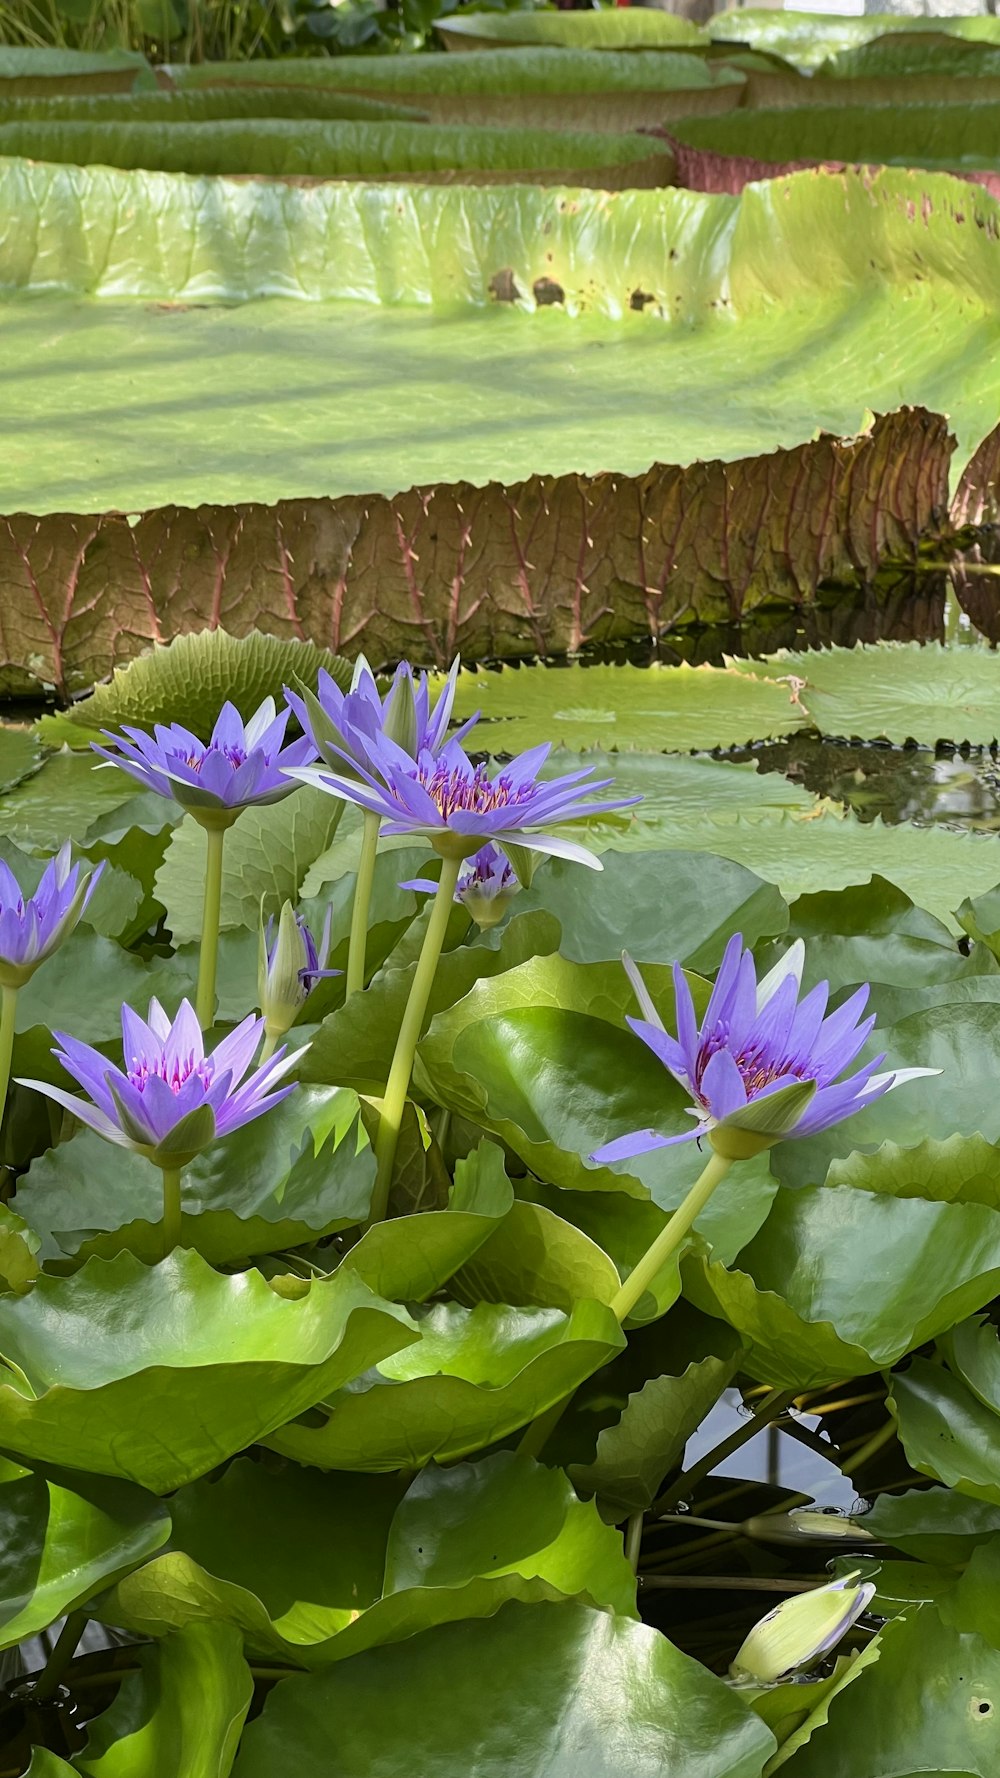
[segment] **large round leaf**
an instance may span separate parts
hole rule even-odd
[[[325,1475],[291,1466],[274,1474],[256,1464],[238,1461],[219,1481],[194,1484],[174,1497],[171,1549],[122,1581],[95,1609],[104,1620],[146,1635],[217,1617],[239,1626],[252,1647],[309,1668],[344,1658],[440,1622],[490,1615],[508,1598],[536,1601],[578,1596],[588,1603],[634,1615],[636,1584],[619,1536],[601,1521],[592,1505],[580,1501],[562,1473],[503,1451],[480,1463],[426,1469],[401,1499],[399,1479]]]
[[[214,1264],[231,1264],[259,1253],[279,1251],[363,1222],[368,1211],[375,1171],[373,1155],[358,1117],[358,1098],[347,1089],[302,1087],[265,1117],[206,1149],[184,1172],[182,1191],[182,1239]],[[153,1263],[162,1253],[162,1189],[160,1173],[139,1156],[113,1147],[91,1132],[83,1131],[35,1161],[21,1182],[16,1205],[31,1227],[47,1236],[46,1260],[61,1270],[95,1253],[107,1258],[124,1248]]]
[[[584,875],[576,865],[552,859],[536,873],[528,898],[557,916],[562,927],[561,954],[570,961],[588,964],[620,959],[623,948],[640,964],[681,964],[702,972],[718,968],[727,940],[738,930],[749,947],[786,929],[789,914],[777,888],[729,861],[686,852],[620,853],[610,850],[602,854],[603,871]],[[614,789],[629,789],[628,777]]]
[[[878,1657],[829,1702],[827,1723],[783,1768],[787,1778],[886,1778],[910,1778],[915,1773],[961,1775],[965,1778],[992,1778],[1000,1761],[1000,1654],[975,1633],[959,1633],[944,1624],[932,1604],[912,1609],[881,1631]]]
[[[672,14],[656,12],[631,18],[612,11],[563,15],[553,12],[525,12],[500,13],[489,10],[478,12],[471,7],[460,16],[446,15],[436,21],[436,28],[446,42],[454,38],[462,49],[476,48],[479,43],[502,45],[549,45],[557,47],[601,50],[658,48],[669,49],[708,45],[706,33],[690,21]]]
[[[301,1462],[334,1469],[388,1470],[451,1459],[486,1447],[531,1421],[569,1394],[625,1344],[618,1322],[605,1305],[583,1301],[568,1314],[555,1309],[521,1309],[485,1302],[469,1310],[445,1302],[416,1312],[421,1335],[409,1364],[401,1352],[376,1364],[369,1373],[324,1401],[330,1416],[321,1424],[299,1421],[273,1433],[267,1443]]]
[[[791,907],[787,932],[767,946],[757,947],[758,966],[767,966],[790,941],[801,938],[806,948],[802,984],[807,990],[823,979],[835,989],[867,982],[889,983],[912,989],[928,984],[950,984],[986,968],[992,980],[996,975],[987,956],[963,957],[953,932],[948,926],[914,905],[910,897],[888,880],[875,875],[868,884],[801,896]]]
[[[56,1470],[37,1474],[5,1458],[0,1460],[0,1648],[12,1647],[44,1629],[153,1554],[170,1536],[170,1516],[162,1502],[124,1483]]]
[[[372,1224],[345,1254],[340,1270],[353,1272],[381,1296],[407,1301],[419,1301],[430,1297],[501,1228],[514,1207],[513,1192],[505,1173],[503,1152],[494,1144],[484,1142],[469,1156],[458,1162],[448,1204],[444,1209],[397,1217]]]
[[[832,1162],[824,1183],[904,1198],[916,1197],[938,1202],[978,1203],[1000,1211],[1000,1173],[996,1148],[981,1137],[956,1134],[941,1141],[929,1139],[909,1148],[887,1142],[872,1152],[856,1152]]]
[[[920,1487],[899,1494],[881,1493],[863,1517],[864,1526],[881,1540],[922,1561],[955,1566],[969,1558],[977,1547],[995,1537],[1000,1530],[1000,1505],[978,1500],[954,1489]]]
[[[797,681],[798,700],[823,734],[935,745],[939,741],[987,746],[1000,736],[1000,703],[996,660],[990,652],[931,643],[885,642],[796,653],[785,650],[765,663],[745,662],[748,674]],[[795,157],[801,159],[811,155],[804,139],[811,128],[823,129],[823,113],[771,113],[765,122],[760,113],[745,113],[742,122],[752,132],[782,127],[796,140]],[[888,124],[895,136],[908,121],[923,131],[925,153],[927,116],[919,111],[866,109],[866,122]],[[977,121],[977,108],[957,107],[943,111],[954,131]],[[995,136],[997,113],[992,110],[991,129]],[[866,158],[847,152],[843,159]]]
[[[109,1261],[94,1259],[68,1280],[43,1276],[27,1297],[0,1298],[0,1351],[12,1371],[0,1391],[0,1435],[6,1448],[20,1455],[130,1479],[165,1493],[205,1472],[417,1337],[405,1311],[385,1303],[350,1275],[314,1281],[305,1296],[286,1300],[256,1272],[222,1276],[194,1252],[180,1249],[151,1269],[124,1253]]]
[[[922,1358],[915,1358],[906,1371],[893,1376],[889,1403],[897,1423],[899,1438],[911,1467],[977,1499],[1000,1505],[1000,1417],[980,1402],[959,1376]]]
[[[775,1739],[728,1687],[648,1627],[575,1605],[511,1605],[484,1622],[429,1629],[397,1648],[374,1651],[324,1674],[283,1681],[274,1689],[262,1716],[245,1734],[234,1778],[268,1778],[291,1765],[300,1778],[326,1778],[333,1770],[391,1778],[509,1778],[514,1770],[520,1778],[662,1778],[665,1772],[708,1778],[758,1778]]]
[[[979,1204],[928,1203],[920,1199],[896,1199],[841,1187],[779,1191],[765,1223],[730,1271],[710,1259],[692,1257],[684,1264],[685,1289],[701,1307],[721,1315],[735,1326],[750,1347],[744,1366],[763,1380],[780,1387],[813,1387],[883,1368],[987,1302],[1000,1290],[1000,1215]]]

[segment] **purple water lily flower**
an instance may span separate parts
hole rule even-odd
[[[364,656],[356,660],[350,692],[344,694],[326,671],[320,671],[316,695],[304,688],[300,695],[285,687],[285,698],[322,760],[340,774],[379,770],[372,751],[381,735],[386,735],[413,760],[425,752],[436,756],[447,739],[457,686],[459,660],[456,656],[436,703],[432,705],[429,675],[424,671],[416,680],[409,662],[399,663],[384,698]],[[474,715],[456,731],[455,739],[465,735],[479,718]]]
[[[249,1015],[206,1056],[200,1024],[190,1003],[184,999],[172,1023],[157,1000],[151,999],[147,1023],[129,1005],[122,1006],[123,1071],[95,1049],[57,1030],[54,1034],[60,1047],[52,1051],[90,1096],[91,1103],[45,1081],[20,1081],[53,1099],[109,1141],[141,1153],[162,1168],[179,1168],[212,1142],[260,1116],[296,1089],[293,1083],[279,1088],[277,1084],[298,1059],[297,1053],[287,1057],[283,1049],[246,1079],[263,1030],[264,1020]]]
[[[589,1159],[606,1164],[707,1135],[718,1152],[735,1159],[770,1146],[779,1139],[810,1136],[845,1119],[908,1080],[941,1072],[935,1069],[907,1068],[878,1073],[884,1054],[842,1079],[874,1029],[875,1017],[861,1018],[871,990],[862,986],[838,1009],[827,1017],[828,983],[821,983],[799,1001],[805,947],[798,940],[759,984],[751,952],[743,950],[741,937],[735,934],[727,946],[700,1030],[685,975],[678,964],[673,967],[679,1036],[668,1035],[635,965],[626,957],[625,964],[645,1018],[628,1018],[629,1025],[692,1097],[695,1126],[679,1135],[664,1136],[651,1129],[634,1132],[601,1147]]]
[[[511,900],[520,891],[521,885],[515,872],[505,853],[489,842],[471,858],[459,874],[454,897],[455,901],[464,905],[477,925],[484,930],[499,925]],[[432,879],[419,878],[400,883],[400,888],[431,895],[436,894],[438,886]]]
[[[125,726],[126,741],[110,731],[105,731],[115,750],[95,745],[95,751],[130,774],[145,787],[175,800],[204,824],[228,826],[246,806],[272,803],[288,795],[291,787],[283,769],[303,765],[317,757],[315,747],[307,737],[282,747],[290,712],[287,708],[277,714],[274,698],[267,698],[245,724],[231,701],[224,704],[207,744],[179,724],[155,726],[152,736],[138,728]]]
[[[444,744],[436,755],[425,749],[415,760],[383,733],[370,746],[370,767],[358,767],[358,777],[351,778],[314,766],[294,769],[291,774],[380,816],[386,834],[418,834],[428,839],[443,857],[472,857],[488,840],[509,842],[530,851],[566,858],[601,870],[601,862],[580,845],[541,831],[551,826],[627,807],[642,799],[636,796],[601,803],[586,800],[613,780],[591,781],[591,768],[543,781],[539,775],[551,750],[551,744],[537,746],[490,773],[485,765],[474,766],[455,737]]]
[[[68,841],[46,865],[34,894],[26,898],[8,865],[0,860],[0,986],[17,991],[76,927],[85,910],[104,870],[103,863],[91,872],[81,874],[81,865],[71,866],[71,849]]]

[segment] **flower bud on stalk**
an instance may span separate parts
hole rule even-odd
[[[810,1665],[834,1648],[868,1606],[877,1589],[873,1581],[860,1581],[858,1571],[836,1581],[786,1599],[756,1624],[741,1646],[731,1666],[729,1675],[740,1684],[772,1685],[801,1667]]]
[[[258,974],[258,1003],[265,1022],[264,1060],[295,1022],[318,981],[342,973],[325,967],[329,952],[333,908],[328,907],[323,930],[318,945],[304,920],[287,900],[282,906],[275,938],[273,917],[265,924],[261,910]]]

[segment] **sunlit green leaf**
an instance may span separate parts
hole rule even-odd
[[[138,1672],[126,1674],[113,1704],[89,1725],[86,1746],[73,1763],[88,1778],[228,1778],[253,1694],[253,1679],[243,1657],[242,1638],[236,1629],[226,1623],[195,1623],[158,1643],[138,1650]]]

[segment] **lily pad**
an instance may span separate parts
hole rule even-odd
[[[69,1279],[42,1277],[28,1296],[0,1299],[0,1347],[11,1373],[0,1394],[6,1448],[22,1456],[132,1480],[157,1492],[170,1492],[280,1425],[418,1335],[406,1312],[379,1300],[356,1278],[317,1279],[299,1301],[281,1298],[257,1273],[220,1275],[195,1253],[179,1250],[150,1270],[126,1253],[110,1261],[95,1259]]]
[[[757,1778],[775,1741],[768,1730],[725,1685],[647,1626],[575,1605],[513,1605],[482,1622],[443,1626],[412,1637],[401,1647],[373,1651],[326,1673],[283,1681],[273,1690],[262,1715],[246,1732],[233,1778],[269,1778],[291,1760],[301,1778],[319,1778],[336,1766],[362,1773],[377,1757],[381,1778],[455,1778],[492,1778],[516,1759],[520,1778],[660,1778],[664,1770],[698,1771],[698,1778]]]
[[[446,1302],[415,1311],[421,1335],[410,1364],[400,1354],[381,1360],[351,1387],[325,1397],[328,1419],[287,1424],[267,1439],[274,1449],[301,1462],[327,1468],[380,1471],[452,1460],[496,1442],[541,1415],[609,1359],[625,1342],[616,1319],[602,1303],[582,1302],[568,1314],[556,1309],[523,1309],[483,1302],[470,1310]]]
[[[161,1502],[126,1483],[58,1470],[37,1473],[5,1458],[0,1463],[0,1647],[11,1648],[33,1636],[151,1557],[170,1535],[170,1514]]]
[[[845,1376],[865,1374],[886,1367],[991,1299],[1000,1287],[1000,1221],[994,1211],[977,1204],[940,1204],[876,1196],[847,1186],[779,1192],[764,1225],[730,1270],[711,1260],[687,1259],[683,1269],[686,1293],[704,1310],[720,1314],[735,1327],[749,1348],[744,1367],[774,1387],[818,1388]],[[884,1281],[877,1291],[859,1290],[858,1279],[875,1276]]]
[[[472,50],[482,43],[490,47],[508,45],[537,45],[596,50],[645,49],[651,47],[667,49],[708,46],[707,33],[690,21],[670,13],[640,12],[634,17],[619,16],[612,10],[561,16],[553,12],[477,12],[469,8],[459,16],[447,15],[435,21],[435,28],[447,45]]]
[[[484,1142],[457,1166],[447,1209],[410,1215],[372,1224],[345,1254],[340,1270],[353,1272],[381,1297],[414,1302],[428,1299],[503,1226],[513,1207],[513,1191],[505,1173],[503,1152],[495,1144]]]
[[[914,1358],[906,1371],[892,1377],[889,1405],[897,1422],[898,1436],[911,1466],[965,1495],[1000,1506],[1000,1417],[982,1404],[962,1380],[950,1371],[919,1357]]]
[[[954,1135],[938,1142],[930,1138],[911,1147],[887,1142],[873,1152],[856,1152],[832,1162],[824,1183],[884,1194],[899,1198],[920,1198],[937,1202],[981,1204],[1000,1211],[1000,1177],[996,1147],[979,1136]]]
[[[74,1759],[74,1768],[88,1778],[228,1778],[253,1696],[253,1679],[243,1657],[242,1639],[237,1629],[225,1623],[197,1623],[137,1652],[138,1672],[125,1674],[113,1705],[88,1725],[86,1746]]]
[[[794,682],[798,700],[822,734],[888,740],[898,744],[915,741],[931,746],[942,741],[988,746],[1000,736],[1000,674],[994,654],[986,650],[947,648],[938,643],[883,642],[797,653],[784,651],[761,662],[738,663],[755,679],[772,674],[781,683]],[[797,132],[803,126],[797,114],[788,114]],[[893,119],[909,116],[909,111],[892,112]],[[876,109],[867,114],[875,119],[881,114]]]
[[[863,1523],[875,1536],[921,1561],[957,1565],[969,1558],[978,1547],[1000,1533],[1000,1506],[977,1500],[954,1489],[921,1487],[898,1494],[881,1493],[864,1516]]]
[[[100,686],[65,712],[42,717],[36,728],[44,741],[88,749],[92,740],[100,740],[104,729],[119,730],[130,724],[151,730],[156,723],[180,723],[206,739],[225,701],[232,701],[246,721],[267,696],[273,696],[280,705],[283,686],[300,680],[314,685],[320,669],[325,669],[344,690],[350,682],[351,666],[342,658],[314,644],[256,632],[236,637],[218,627],[175,638],[169,645],[155,647],[114,672],[108,685]],[[121,801],[134,794],[134,782],[127,774],[108,771],[101,778],[125,789]]]
[[[664,667],[654,663],[648,667],[588,665],[508,667],[497,670],[462,670],[456,695],[456,713],[461,717],[481,713],[482,721],[475,732],[480,744],[494,752],[517,752],[547,741],[573,748],[705,749],[740,745],[752,740],[788,734],[808,725],[801,708],[794,703],[788,689],[769,676],[710,666]]]
[[[969,40],[1000,44],[1000,30],[992,16],[921,16],[875,13],[864,16],[823,15],[804,11],[745,8],[728,10],[713,17],[707,29],[713,42],[736,42],[778,55],[805,71],[810,71],[835,54],[862,45],[893,32],[943,34]]]
[[[217,1482],[196,1484],[174,1497],[172,1548],[123,1581],[96,1607],[105,1620],[148,1636],[216,1616],[241,1628],[252,1648],[308,1667],[325,1665],[439,1622],[490,1615],[507,1599],[556,1600],[571,1597],[634,1616],[635,1582],[619,1537],[600,1521],[592,1505],[579,1501],[563,1475],[506,1451],[480,1462],[424,1471],[401,1497],[399,1480],[330,1475],[288,1467],[274,1474],[255,1464],[239,1461]],[[337,1539],[328,1536],[331,1521],[341,1529]]]

